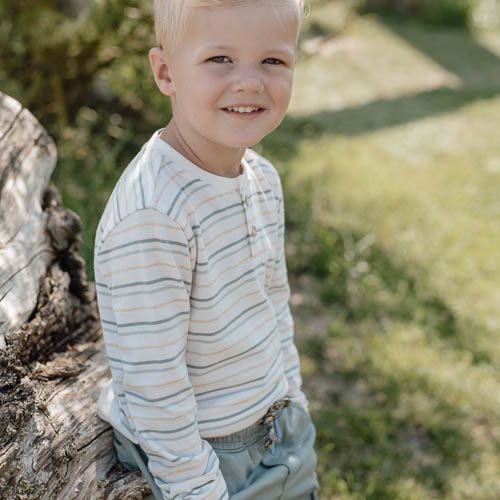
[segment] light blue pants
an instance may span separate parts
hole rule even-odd
[[[221,471],[226,482],[230,498],[236,500],[305,500],[316,499],[316,492],[318,485],[316,475],[316,456],[314,450],[315,429],[308,414],[300,405],[294,403],[284,409],[278,419],[281,432],[281,440],[276,441],[273,451],[266,450],[264,445],[267,435],[265,427],[257,424],[236,433],[219,438],[207,439],[219,458]],[[140,470],[153,491],[150,499],[162,500],[161,493],[147,467],[147,458],[142,449],[115,430],[115,447],[119,461],[129,470]]]

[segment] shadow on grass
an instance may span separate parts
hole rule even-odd
[[[500,88],[493,90],[455,90],[442,88],[407,96],[370,102],[362,106],[346,108],[339,111],[328,111],[311,114],[303,117],[287,116],[277,131],[263,141],[264,147],[279,161],[287,161],[296,156],[302,140],[312,138],[317,139],[323,136],[331,135],[335,136],[355,136],[405,124],[430,117],[459,110],[461,108],[476,101],[493,98],[500,93]]]

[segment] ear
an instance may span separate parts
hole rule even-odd
[[[174,92],[173,80],[171,79],[169,62],[164,51],[157,47],[155,47],[150,49],[149,54],[149,60],[156,83],[161,93],[167,96],[171,96]]]

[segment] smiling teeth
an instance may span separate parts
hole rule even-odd
[[[226,108],[230,111],[232,111],[242,113],[248,113],[256,111],[260,108],[256,107],[233,107],[231,108]]]

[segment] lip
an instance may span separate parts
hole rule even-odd
[[[245,107],[255,107],[263,109],[263,107],[258,104],[252,103],[239,103],[237,104],[224,106],[222,109],[234,108]]]

